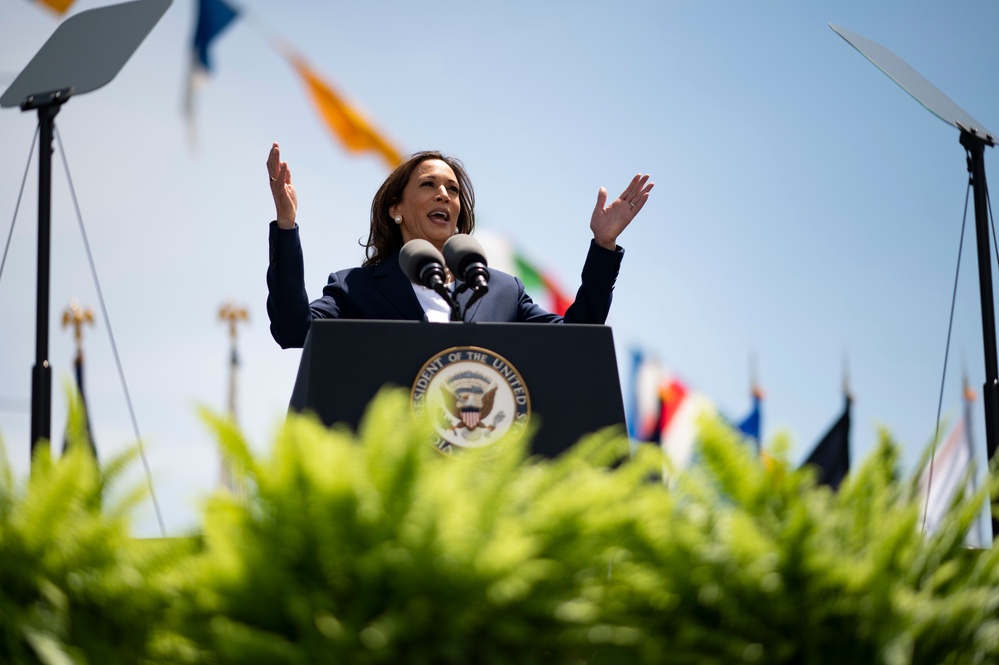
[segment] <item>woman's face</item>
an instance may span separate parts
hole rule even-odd
[[[452,236],[457,225],[460,209],[459,184],[452,169],[443,160],[429,159],[420,163],[412,173],[403,193],[400,202],[390,208],[389,213],[394,218],[402,216],[401,232],[404,243],[417,238],[426,239],[439,249],[443,247],[444,242]]]

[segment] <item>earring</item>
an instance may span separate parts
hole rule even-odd
[[[460,232],[458,227],[456,226],[453,231],[452,235],[456,235]]]
[[[395,216],[394,219],[395,224],[400,225],[402,224],[403,220],[402,216]]]

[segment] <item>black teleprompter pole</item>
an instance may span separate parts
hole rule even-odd
[[[997,450],[999,438],[999,364],[997,360],[997,345],[992,282],[988,211],[988,194],[984,160],[984,147],[993,144],[963,129],[959,140],[968,153],[967,164],[973,189],[980,293],[986,377],[983,387],[983,403],[985,419],[987,457],[991,466]],[[993,542],[999,535],[999,520],[993,515],[991,520]],[[994,497],[993,506],[999,505],[999,501]]]
[[[76,13],[61,24],[0,97],[0,108],[20,107],[22,111],[38,110],[40,143],[38,230],[38,283],[36,325],[36,355],[32,373],[31,453],[33,457],[41,444],[51,440],[51,398],[52,390],[51,367],[48,359],[49,325],[49,291],[51,220],[51,161],[53,149],[54,121],[60,106],[72,96],[86,93],[104,86],[114,78],[169,7],[173,0],[134,0]]]
[[[23,111],[37,109],[39,121],[39,177],[36,320],[36,344],[35,363],[32,369],[31,442],[32,460],[40,446],[48,445],[51,438],[51,412],[52,390],[51,367],[48,359],[49,347],[49,306],[50,284],[51,224],[51,181],[54,128],[54,120],[61,106],[72,94],[72,88],[29,96],[20,105]]]
[[[967,166],[974,191],[975,218],[986,377],[983,389],[983,405],[985,410],[986,446],[990,471],[993,464],[999,441],[999,370],[997,366],[997,352],[995,319],[991,272],[991,253],[989,247],[988,193],[984,165],[984,147],[996,145],[995,136],[898,56],[878,43],[834,25],[830,24],[831,28],[900,86],[931,113],[960,131],[960,142],[967,150]],[[994,516],[991,522],[994,543],[999,536],[999,522]]]

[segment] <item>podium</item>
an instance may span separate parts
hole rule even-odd
[[[436,323],[405,321],[314,320],[306,339],[289,410],[314,413],[327,425],[342,423],[356,429],[374,395],[386,385],[407,389],[415,412],[432,416],[438,435],[433,443],[444,452],[457,453],[463,448],[483,448],[518,435],[528,425],[534,429],[530,453],[553,458],[587,434],[614,425],[625,431],[625,416],[611,328],[606,326],[581,325],[486,323]]]

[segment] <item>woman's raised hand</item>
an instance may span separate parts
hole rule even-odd
[[[278,143],[273,143],[267,161],[267,168],[270,182],[270,186],[276,209],[276,218],[278,226],[283,229],[290,229],[296,227],[297,203],[297,195],[291,180],[290,170],[286,162],[280,161],[280,149]]]
[[[618,237],[631,222],[646,203],[655,183],[648,182],[650,175],[636,174],[622,194],[609,205],[605,207],[607,200],[607,189],[600,187],[595,208],[591,217],[590,228],[597,244],[609,250],[616,250]]]

